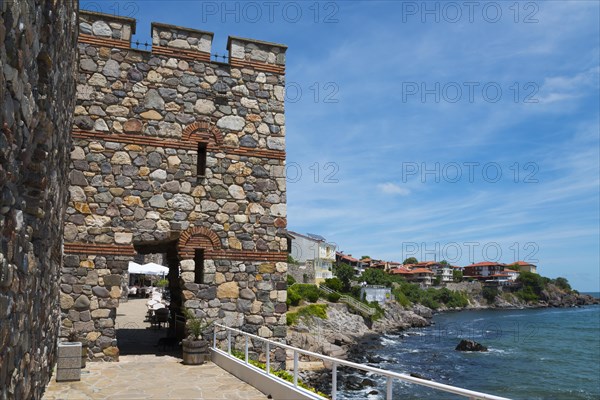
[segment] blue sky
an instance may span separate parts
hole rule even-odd
[[[462,2],[285,2],[208,2],[193,1],[81,2],[82,8],[133,16],[138,20],[137,39],[149,41],[151,20],[216,32],[212,52],[224,53],[228,34],[288,44],[286,121],[288,176],[288,228],[295,231],[317,233],[336,243],[343,252],[400,261],[412,255],[422,260],[445,259],[459,265],[486,260],[509,262],[519,259],[535,263],[545,277],[565,276],[580,291],[600,291],[600,38],[599,3],[595,1],[520,1],[476,2],[471,10]]]

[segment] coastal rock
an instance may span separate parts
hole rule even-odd
[[[474,351],[483,352],[488,351],[487,347],[480,344],[476,342],[471,340],[467,340],[463,339],[456,347],[455,350],[460,351]]]

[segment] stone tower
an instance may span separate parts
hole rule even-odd
[[[151,51],[131,48],[131,37],[137,25],[134,19],[80,11],[79,64],[70,175],[69,200],[65,222],[64,265],[62,269],[60,302],[63,333],[73,329],[88,339],[94,358],[113,359],[119,354],[116,338],[116,314],[130,261],[139,254],[164,253],[168,262],[173,313],[184,307],[195,310],[196,314],[265,337],[284,338],[286,334],[286,208],[284,91],[286,46],[233,36],[228,38],[229,62],[210,61],[213,33],[153,22]]]
[[[71,145],[70,135],[75,94],[74,69],[76,62],[77,20],[78,2],[69,0],[44,1],[40,0],[20,0],[16,1],[0,1],[0,399],[40,399],[49,379],[55,361],[60,317],[58,309],[59,277],[63,244],[63,219],[67,200],[69,151]]]

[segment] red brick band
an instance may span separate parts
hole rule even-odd
[[[197,142],[186,142],[178,140],[156,138],[152,137],[138,135],[124,134],[109,134],[97,131],[85,131],[77,129],[73,129],[72,134],[73,138],[89,140],[100,140],[145,146],[164,147],[169,148],[189,150],[197,150]],[[285,152],[280,150],[260,149],[241,147],[237,148],[229,147],[222,147],[216,146],[212,141],[208,143],[207,150],[215,152],[222,151],[225,153],[234,155],[272,159],[285,160],[286,156]]]
[[[135,256],[136,252],[132,245],[101,244],[89,243],[76,243],[64,243],[64,254],[82,254],[105,255]]]
[[[222,260],[256,261],[285,262],[287,259],[287,252],[267,252],[247,251],[225,250],[214,250],[210,249],[205,251],[204,255],[205,259]],[[64,243],[64,254],[102,255],[135,256],[137,253],[132,245],[99,244],[89,243]],[[195,255],[195,250],[187,248],[179,253],[181,259],[193,259]]]
[[[210,62],[210,53],[195,50],[175,49],[165,47],[157,46],[152,46],[152,54],[165,56],[180,59],[195,60],[199,61]]]
[[[225,250],[205,250],[203,258],[211,260],[227,260],[250,261],[281,262],[287,261],[287,252],[267,252],[247,251]],[[186,250],[179,253],[181,259],[193,259],[195,255],[195,251]]]
[[[80,43],[84,43],[103,47],[118,48],[127,50],[131,50],[131,46],[129,41],[119,39],[105,38],[100,38],[100,37],[87,34],[80,34],[78,40]]]
[[[263,62],[247,60],[230,59],[230,65],[233,67],[243,68],[247,67],[267,72],[270,72],[283,75],[285,72],[285,67],[280,65],[268,64]]]

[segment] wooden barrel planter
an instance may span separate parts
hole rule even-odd
[[[208,342],[205,340],[191,340],[185,339],[182,340],[183,358],[183,363],[186,365],[200,365],[207,361],[209,357],[208,346]]]

